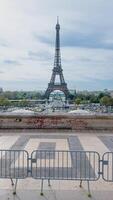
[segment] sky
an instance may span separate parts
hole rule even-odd
[[[51,77],[54,62],[55,44],[55,28],[57,16],[59,15],[61,44],[61,54],[63,73],[69,89],[84,90],[102,90],[106,89],[113,90],[113,0],[61,0],[0,0],[0,86],[5,90],[44,90],[46,89]]]

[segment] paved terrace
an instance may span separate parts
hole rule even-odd
[[[105,152],[109,151],[113,151],[113,132],[99,132],[95,131],[85,132],[80,133],[76,131],[71,132],[67,131],[58,132],[57,130],[49,132],[38,131],[25,131],[27,132],[22,131],[20,132],[15,130],[14,132],[10,131],[0,132],[0,149],[17,150],[26,150],[30,153],[34,150],[46,149],[51,150],[72,150],[97,151],[102,156]],[[0,200],[26,200],[24,199],[31,200],[57,200],[55,199],[62,200],[74,200],[72,199],[81,200],[85,200],[90,198],[87,195],[87,185],[84,181],[82,189],[79,186],[79,181],[51,181],[51,185],[49,188],[46,180],[44,183],[44,196],[40,196],[40,180],[35,180],[31,178],[27,178],[23,180],[19,180],[17,190],[17,195],[12,195],[12,188],[10,180],[0,179]],[[90,183],[90,187],[92,195],[91,199],[96,200],[113,200],[113,183],[103,181],[101,178],[98,181]]]

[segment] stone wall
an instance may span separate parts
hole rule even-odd
[[[61,115],[45,116],[41,115],[33,116],[21,116],[4,115],[2,116],[1,114],[0,119],[0,129],[63,129],[82,130],[113,130],[113,116],[95,116],[97,115],[91,116],[79,116]]]

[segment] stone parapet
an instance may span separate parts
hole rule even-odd
[[[113,130],[113,116],[105,115],[100,115],[82,116],[78,115],[80,116],[60,115],[29,115],[31,116],[23,115],[1,115],[0,118],[0,129],[61,129],[80,130]]]

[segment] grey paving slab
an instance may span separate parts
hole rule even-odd
[[[98,136],[98,137],[105,145],[110,151],[113,151],[113,136]]]
[[[5,151],[7,152],[0,151],[0,157],[1,155],[0,164],[0,171],[2,171],[1,177],[2,176],[6,176],[8,177],[11,173],[13,177],[15,173],[16,176],[17,172],[19,177],[19,173],[21,175],[20,171],[24,170],[24,163],[22,169],[20,170],[21,167],[19,167],[19,162],[18,165],[18,169],[15,169],[15,163],[18,158],[19,158],[21,152],[22,154],[22,151],[17,151],[13,152],[13,150],[23,150],[25,146],[29,140],[30,137],[28,136],[20,136],[15,143],[11,146],[9,150],[11,151]],[[24,151],[23,154],[23,162],[25,161],[26,157]],[[26,169],[25,171],[25,176],[26,174]],[[10,166],[13,165],[13,167]]]
[[[76,174],[75,177],[80,178],[78,177],[85,178],[89,178],[87,177],[91,178],[91,177],[95,179],[96,177],[95,171],[92,167],[90,163],[91,162],[90,158],[92,154],[87,154],[83,152],[84,153],[77,152],[79,153],[75,152],[71,152],[70,155],[71,153],[72,164],[72,168],[74,168],[73,170],[73,174]],[[68,136],[69,149],[72,151],[83,151],[84,149],[80,142],[79,138],[76,136],[70,136],[69,138]],[[94,166],[95,168],[95,164],[94,162]],[[95,160],[95,158],[92,159]]]
[[[38,145],[38,150],[49,150],[47,151],[51,150],[55,150],[56,144],[55,142],[40,142],[39,147]]]
[[[47,133],[49,134],[40,134],[34,135],[30,135],[31,138],[39,138],[52,139],[65,139],[69,136],[64,134],[63,135],[59,133],[57,134],[51,134]]]
[[[37,155],[38,156],[36,156],[38,160],[39,158],[42,159],[55,159],[55,153],[53,152],[49,152],[51,151],[55,151],[56,145],[56,143],[54,142],[40,142],[38,148],[39,152],[40,151]],[[45,150],[49,151],[47,152],[46,153],[42,151],[42,152],[39,150]]]
[[[18,190],[17,195],[12,195],[11,190],[0,190],[0,199],[3,200],[87,200],[89,199],[87,195],[87,191],[83,189],[68,190],[62,191],[57,191],[50,189],[51,190],[47,190],[44,192],[44,196],[40,196],[40,191],[32,190]],[[92,195],[91,199],[94,200],[113,200],[113,191],[109,191],[110,190],[106,191],[92,191]]]
[[[29,141],[30,137],[31,136],[25,135],[27,136],[23,135],[25,136],[20,136],[15,143],[11,146],[10,150],[23,150],[28,141]]]
[[[72,136],[68,137],[68,139],[69,149],[75,151],[79,151],[83,150],[83,148],[80,142],[80,141],[77,136]]]

